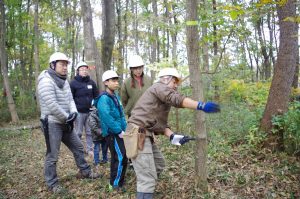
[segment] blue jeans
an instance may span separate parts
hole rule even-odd
[[[107,162],[108,160],[107,154],[108,150],[108,146],[106,141],[105,140],[104,138],[103,140],[99,141],[94,141],[94,161],[95,165],[98,165],[100,162],[100,158],[99,160],[100,156],[99,154],[100,150],[100,146],[101,144],[102,156],[102,161]]]

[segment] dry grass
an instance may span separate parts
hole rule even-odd
[[[205,194],[194,188],[194,158],[193,149],[196,144],[190,143],[181,147],[169,145],[167,139],[161,138],[161,148],[167,160],[167,167],[165,171],[161,176],[156,189],[156,198],[272,198],[300,198],[300,163],[296,158],[287,156],[284,154],[273,154],[268,151],[253,151],[241,146],[235,146],[230,153],[219,151],[217,155],[212,156],[208,155],[209,185],[209,192]],[[108,192],[107,186],[109,181],[109,164],[103,165],[99,171],[105,175],[102,179],[94,180],[79,180],[75,177],[77,169],[72,155],[64,145],[61,146],[61,152],[57,168],[61,184],[68,189],[69,194],[59,195],[53,195],[48,191],[43,179],[43,169],[45,149],[44,138],[40,130],[34,130],[32,131],[0,132],[0,147],[1,151],[0,164],[0,198],[135,198],[135,175],[133,170],[127,170],[126,183],[127,193]]]

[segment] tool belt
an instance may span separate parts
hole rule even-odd
[[[124,143],[126,151],[126,156],[131,159],[135,159],[136,158],[138,154],[138,150],[143,150],[146,136],[147,137],[151,137],[150,138],[152,142],[154,141],[153,134],[153,133],[142,127],[140,127],[132,123],[129,123],[127,128],[123,136]]]

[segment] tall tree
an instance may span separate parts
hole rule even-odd
[[[203,67],[204,71],[208,72],[209,70],[209,55],[208,44],[207,39],[208,25],[206,21],[207,11],[208,7],[207,4],[207,0],[201,0],[201,11],[204,23],[201,24],[202,28],[202,51]]]
[[[8,64],[7,62],[8,60],[6,48],[6,28],[5,19],[6,19],[5,15],[4,0],[0,0],[0,14],[1,12],[0,21],[0,53],[1,69],[3,77],[5,91],[6,93],[7,101],[11,117],[13,123],[17,123],[19,122],[19,118],[17,113],[15,103],[11,93],[10,85],[8,75]]]
[[[102,79],[101,75],[103,74],[103,67],[99,52],[97,47],[96,40],[94,35],[94,31],[92,17],[92,12],[91,5],[89,0],[80,0],[81,6],[81,12],[83,20],[84,40],[84,51],[87,64],[94,66],[95,66],[95,69],[91,68],[91,73],[90,73],[92,78],[97,84],[99,88],[104,89],[104,87],[102,83]]]
[[[123,73],[124,73],[123,67],[124,63],[123,54],[124,50],[124,46],[122,26],[122,15],[121,0],[116,0],[116,4],[117,20],[116,27],[117,25],[117,46],[116,44],[117,48],[118,56],[117,55],[115,65],[117,66],[118,70],[118,74]],[[123,76],[121,76],[121,81],[123,80]],[[125,15],[124,18],[126,18]]]
[[[187,0],[186,7],[186,18],[187,24],[186,28],[187,42],[187,48],[188,62],[190,75],[190,79],[192,90],[193,98],[203,100],[203,84],[200,71],[199,62],[200,64],[199,55],[199,35],[198,24],[197,9],[199,4],[198,0]],[[196,150],[196,159],[195,163],[196,177],[195,181],[198,188],[199,188],[206,193],[208,189],[207,184],[207,168],[206,164],[207,154],[207,136],[205,122],[205,117],[203,112],[196,112],[195,122],[196,126],[196,130],[198,134],[198,138]]]
[[[152,35],[150,35],[150,38],[153,38],[149,41],[151,41],[150,63],[154,63],[154,62],[158,61],[158,44],[159,46],[158,28],[156,24],[154,23],[151,25],[153,26],[152,31]],[[158,18],[157,1],[158,0],[152,0],[152,7],[154,18]],[[152,82],[155,78],[155,71],[153,70],[151,70],[151,74]]]
[[[137,1],[131,0],[131,12],[132,12],[134,16],[133,20],[133,24],[132,24],[134,32],[133,30],[134,43],[135,53],[136,54],[140,54],[139,49],[139,42],[138,25],[138,14],[137,12],[138,8],[137,10],[138,5]]]
[[[34,5],[35,6],[34,9],[34,54],[35,72],[35,89],[36,87],[37,88],[38,82],[38,77],[40,69],[39,56],[39,36],[38,19],[38,9],[39,1],[37,0],[35,0]],[[37,89],[36,90],[35,95],[36,95],[37,105],[38,110],[39,108],[39,98],[37,96],[38,92]]]
[[[300,58],[299,55],[299,48],[296,48],[296,53],[295,51],[296,59],[295,74],[294,76],[292,86],[293,84],[293,88],[298,88],[299,80],[299,63],[300,65],[299,58]],[[297,42],[298,45],[299,40],[298,36],[295,36],[297,40],[296,42]],[[299,30],[299,27],[297,24],[297,34]]]
[[[267,53],[267,49],[265,41],[263,38],[263,29],[262,31],[263,23],[263,18],[261,17],[257,20],[256,27],[258,32],[258,36],[261,48],[261,52],[263,56],[264,60],[263,65],[263,71],[264,79],[269,79],[271,76],[271,66],[269,54]]]
[[[275,144],[276,149],[279,149],[282,137],[279,135],[275,135],[271,133],[272,124],[271,120],[273,116],[286,112],[288,108],[289,96],[292,84],[295,71],[296,61],[296,57],[300,55],[296,55],[298,46],[297,41],[297,25],[298,24],[288,19],[291,18],[296,17],[296,0],[289,0],[284,4],[278,4],[277,9],[279,21],[280,34],[279,49],[277,61],[275,69],[267,102],[261,123],[261,129],[269,133],[268,146],[270,147]]]
[[[102,56],[102,61],[104,68],[104,70],[109,70],[110,68],[112,57],[112,53],[114,45],[115,39],[115,25],[116,27],[115,20],[115,1],[109,0],[102,0],[102,37],[101,42],[102,50],[101,52]]]

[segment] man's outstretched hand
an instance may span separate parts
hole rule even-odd
[[[196,139],[189,136],[187,136],[176,134],[173,133],[170,137],[171,144],[178,145],[182,145],[190,141],[191,140],[196,140]]]

